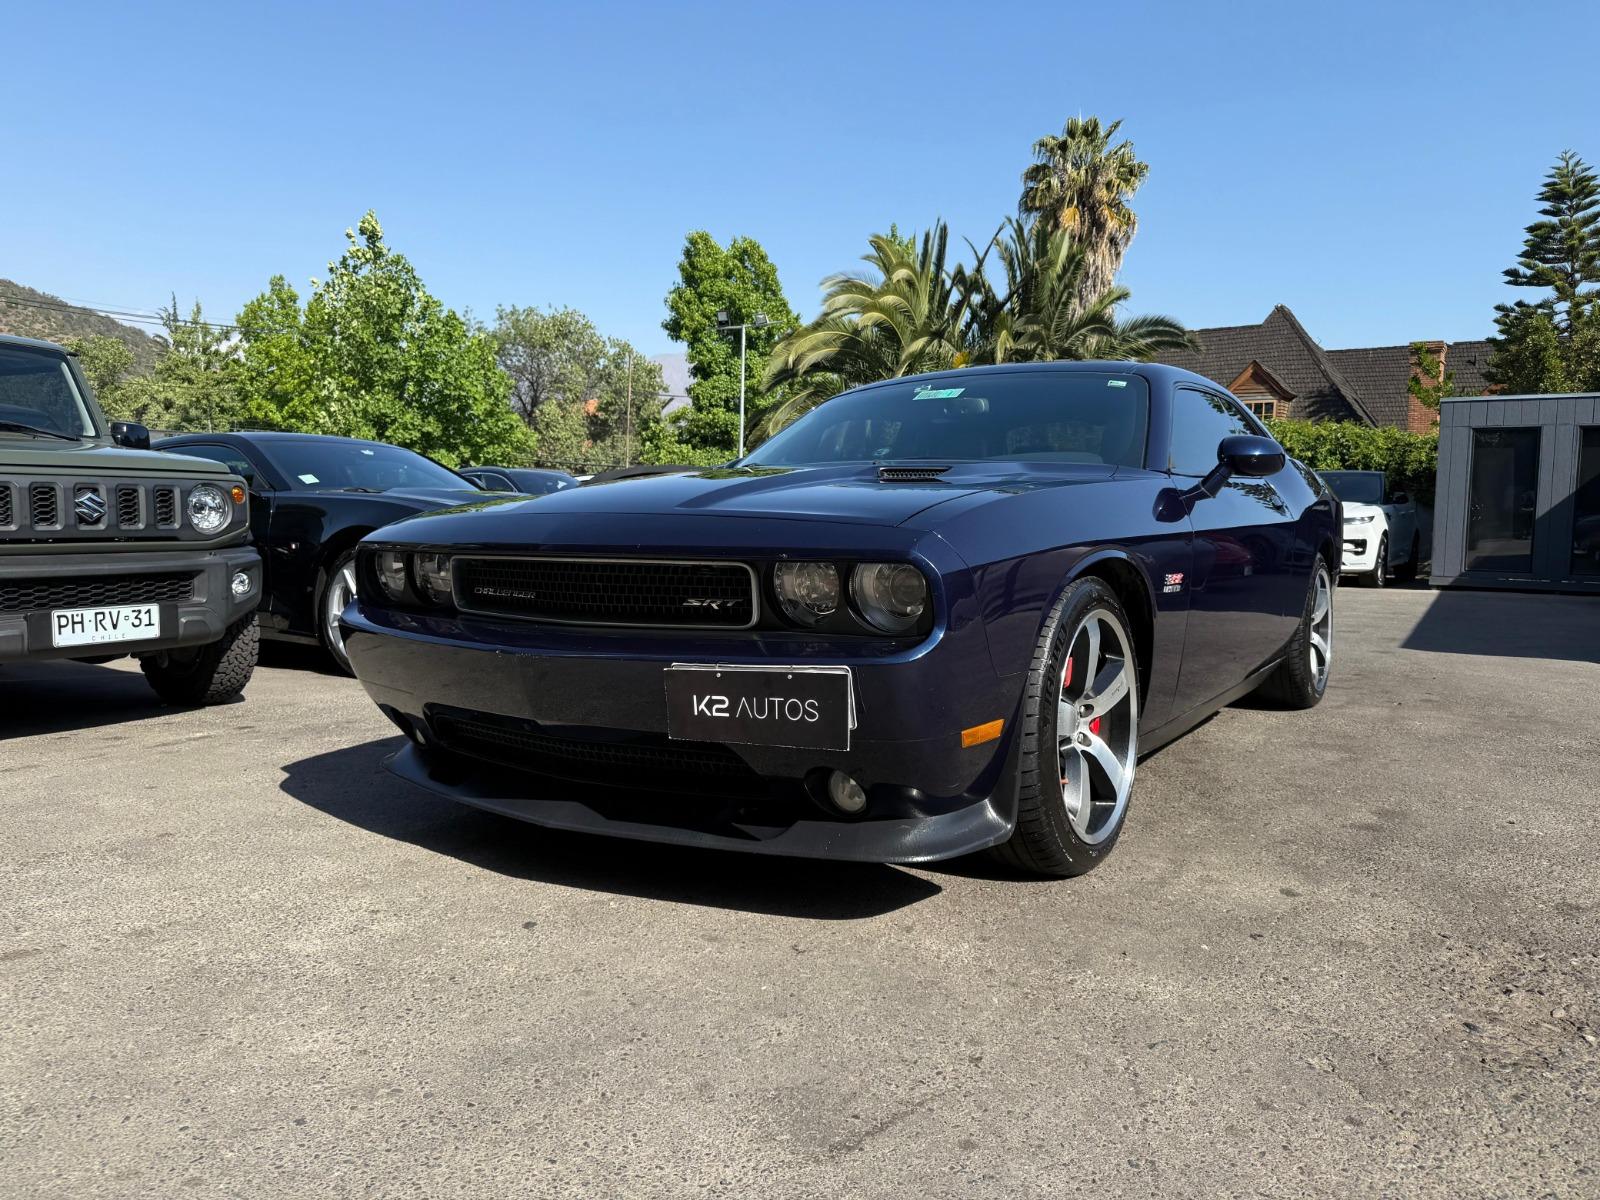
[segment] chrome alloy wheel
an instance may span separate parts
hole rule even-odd
[[[1106,608],[1091,609],[1070,638],[1057,694],[1057,744],[1062,795],[1073,832],[1085,844],[1098,844],[1118,828],[1130,796],[1136,768],[1138,707],[1137,684],[1130,638],[1118,617]]]
[[[1307,640],[1310,670],[1316,692],[1320,694],[1326,685],[1331,665],[1333,633],[1331,601],[1332,593],[1331,579],[1326,568],[1319,566],[1314,585],[1314,593]]]
[[[340,616],[356,595],[356,580],[353,559],[349,559],[340,566],[336,574],[330,579],[325,593],[323,619],[327,644],[342,664],[348,662],[339,622]]]

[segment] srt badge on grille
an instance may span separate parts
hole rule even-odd
[[[732,607],[738,602],[734,600],[715,598],[699,598],[691,597],[682,600],[682,607],[707,609],[717,611]]]
[[[96,490],[82,489],[75,495],[74,510],[81,524],[94,525],[101,523],[105,517],[107,510],[106,502]]]

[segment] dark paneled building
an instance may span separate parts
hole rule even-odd
[[[1483,396],[1446,399],[1440,407],[1439,467],[1434,522],[1432,584],[1547,590],[1600,594],[1600,394],[1518,397]]]

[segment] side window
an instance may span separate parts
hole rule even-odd
[[[473,473],[470,477],[486,490],[497,492],[514,492],[516,489],[508,478],[495,472],[484,471]]]
[[[1236,406],[1220,395],[1182,387],[1173,396],[1169,469],[1172,473],[1190,476],[1205,476],[1217,465],[1217,449],[1223,438],[1237,434],[1259,434],[1258,430]]]
[[[165,452],[206,458],[221,463],[234,473],[248,479],[256,478],[259,486],[265,486],[253,464],[239,450],[219,444],[187,444],[168,448]]]

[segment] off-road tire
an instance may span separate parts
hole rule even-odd
[[[229,702],[240,696],[252,675],[258,659],[259,631],[256,615],[252,615],[230,626],[218,641],[206,645],[144,656],[140,665],[150,685],[160,698],[169,704],[187,707],[216,705]]]
[[[1319,681],[1311,666],[1311,638],[1318,577],[1329,573],[1328,602],[1331,607],[1336,590],[1323,558],[1319,555],[1315,562],[1300,622],[1285,651],[1285,658],[1257,689],[1256,694],[1274,704],[1287,709],[1308,709],[1319,703],[1326,691],[1327,683],[1331,675],[1331,612],[1329,622],[1330,670],[1324,673]]]
[[[1126,823],[1127,806],[1117,826],[1093,846],[1082,841],[1071,826],[1060,785],[1056,729],[1056,692],[1070,638],[1084,616],[1094,608],[1108,608],[1131,634],[1132,626],[1114,591],[1102,580],[1090,575],[1070,584],[1049,612],[1032,658],[1021,708],[1017,768],[1017,822],[1010,839],[988,851],[992,857],[1010,869],[1023,873],[1060,878],[1082,875],[1102,862],[1113,850]],[[1130,687],[1138,688],[1138,663],[1129,662]]]

